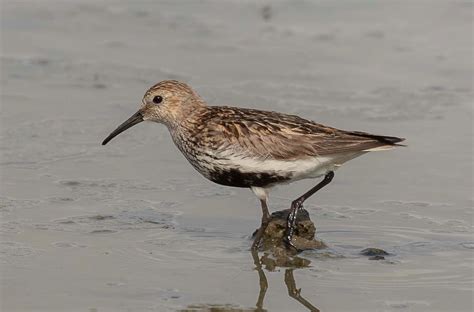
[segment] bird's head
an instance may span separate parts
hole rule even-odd
[[[135,125],[143,121],[152,121],[165,124],[169,127],[176,127],[192,113],[205,105],[204,101],[200,98],[198,94],[190,88],[187,84],[174,80],[164,80],[149,88],[143,97],[141,108],[133,115],[114,130],[101,144],[105,145],[113,138],[122,132]]]

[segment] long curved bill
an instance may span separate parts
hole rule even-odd
[[[137,111],[137,112],[119,126],[102,142],[102,145],[105,145],[116,136],[131,127],[143,121],[144,120],[141,111]]]

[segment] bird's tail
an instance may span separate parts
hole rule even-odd
[[[349,133],[352,135],[369,138],[373,139],[383,144],[380,144],[382,145],[376,147],[370,148],[363,151],[378,151],[389,150],[397,146],[407,146],[402,144],[398,144],[398,143],[403,141],[406,139],[392,136],[375,135],[363,132],[355,131],[354,131]]]

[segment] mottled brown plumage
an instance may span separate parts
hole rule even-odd
[[[205,142],[217,148],[233,148],[249,156],[265,159],[290,160],[343,153],[360,152],[373,148],[394,144],[400,141],[398,138],[372,135],[364,132],[351,132],[329,127],[295,116],[274,112],[232,107],[214,107],[210,106],[201,109],[190,116],[188,120],[183,121],[182,127],[187,127],[187,133],[194,133],[199,142]]]
[[[395,137],[375,135],[363,132],[341,130],[323,125],[292,115],[260,110],[222,106],[207,106],[203,99],[186,84],[171,79],[154,85],[144,95],[141,109],[108,136],[104,141],[103,146],[121,132],[142,121],[149,120],[165,124],[169,130],[175,144],[192,165],[203,175],[210,180],[223,185],[251,188],[261,201],[263,210],[262,229],[268,216],[266,205],[268,189],[276,184],[287,183],[301,179],[325,176],[324,180],[314,188],[293,202],[291,218],[288,224],[288,240],[290,245],[294,218],[303,201],[332,180],[335,170],[345,162],[367,152],[391,148],[404,139]]]

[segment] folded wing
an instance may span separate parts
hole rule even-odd
[[[346,131],[326,126],[292,115],[248,109],[236,109],[229,107],[216,107],[216,119],[209,115],[208,126],[219,135],[210,137],[221,138],[215,144],[225,149],[231,149],[236,152],[253,157],[260,157],[264,159],[284,159],[288,160],[305,157],[312,157],[378,150],[390,148],[405,139],[395,137],[375,135],[363,132],[353,131]]]

